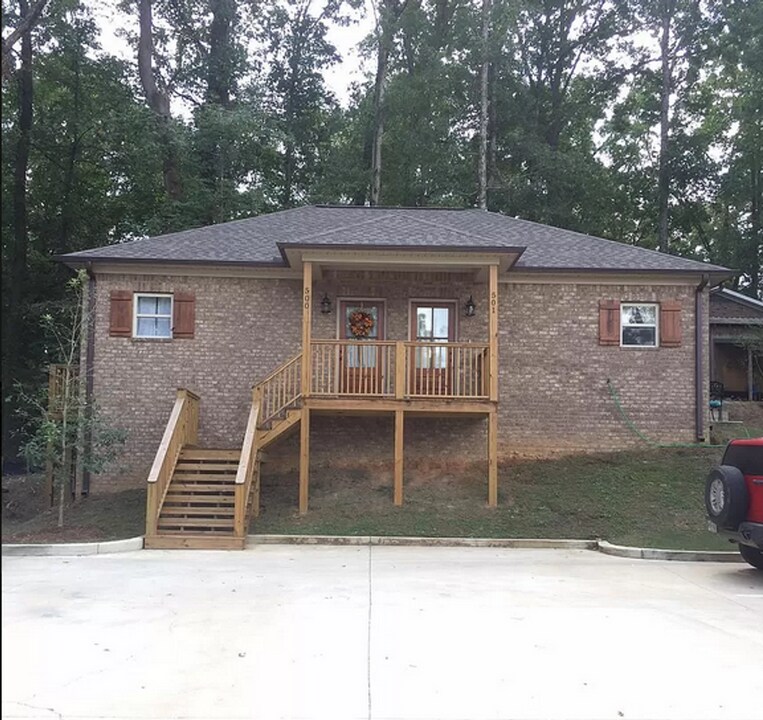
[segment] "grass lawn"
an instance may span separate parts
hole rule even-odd
[[[486,508],[486,478],[476,477],[470,481],[447,479],[405,483],[405,507],[397,508],[392,505],[391,481],[361,470],[337,474],[317,467],[311,472],[310,511],[304,518],[297,515],[297,474],[264,477],[262,492],[262,511],[249,528],[252,533],[495,537],[600,538],[616,543],[655,547],[698,549],[731,549],[730,544],[706,531],[703,496],[704,480],[710,468],[719,462],[722,450],[712,448],[650,450],[570,457],[556,460],[512,461],[501,467],[499,508]],[[57,510],[42,510],[40,478],[26,478],[20,483],[4,477],[3,542],[81,541],[133,537],[144,532],[145,490],[132,490],[78,500],[67,512],[64,531],[56,530]]]
[[[707,532],[703,496],[704,480],[711,467],[720,461],[721,449],[655,449],[654,450],[571,457],[557,460],[513,461],[501,467],[499,508],[486,508],[486,479],[478,478],[471,482],[446,480],[406,484],[404,508],[393,507],[391,486],[361,472],[343,477],[318,469],[311,473],[310,512],[302,518],[296,514],[297,484],[295,476],[265,479],[262,492],[262,512],[252,524],[252,533],[324,534],[329,535],[394,535],[472,537],[602,538],[617,543],[654,547],[697,549],[732,549],[728,542]]]

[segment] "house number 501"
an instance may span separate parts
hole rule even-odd
[[[491,313],[494,314],[497,312],[497,294],[498,293],[495,292],[491,293]]]

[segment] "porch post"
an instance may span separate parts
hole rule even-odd
[[[394,448],[394,504],[397,506],[403,506],[403,479],[404,457],[404,410],[395,410],[395,417]]]
[[[311,328],[312,306],[312,262],[303,262],[303,311],[302,334],[302,394],[304,398],[309,397],[311,388]]]
[[[491,265],[489,268],[489,399],[495,403],[498,399],[498,265]]]
[[[499,372],[498,361],[498,313],[499,307],[498,284],[498,265],[489,265],[489,398],[491,402],[497,403],[499,394],[498,387]],[[497,450],[498,440],[498,420],[497,405],[493,405],[488,415],[488,505],[496,508],[498,501],[498,454]]]
[[[303,294],[302,299],[303,307],[302,342],[302,371],[301,382],[303,401],[301,413],[300,434],[299,494],[299,514],[304,515],[308,509],[309,487],[309,461],[310,411],[306,404],[311,388],[311,363],[312,359],[311,344],[312,294],[312,272],[313,268],[311,262],[303,262]]]

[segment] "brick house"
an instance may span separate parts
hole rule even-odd
[[[626,448],[639,442],[619,416],[610,391],[615,388],[628,415],[643,432],[664,442],[690,442],[705,439],[708,377],[708,292],[731,274],[727,269],[479,210],[311,206],[65,255],[64,263],[89,270],[92,326],[87,351],[88,387],[102,410],[128,431],[128,466],[122,474],[92,480],[93,493],[149,481],[148,541],[156,545],[182,544],[180,535],[242,536],[249,513],[257,515],[261,456],[267,450],[266,472],[292,472],[299,482],[300,512],[308,510],[310,466],[366,467],[389,477],[394,503],[403,503],[405,478],[463,473],[486,478],[486,499],[492,506],[498,502],[498,465],[502,458]],[[213,474],[230,495],[229,519],[205,525],[204,505],[190,500],[214,489]]]

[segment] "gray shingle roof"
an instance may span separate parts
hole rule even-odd
[[[241,220],[178,232],[64,255],[60,259],[72,265],[90,261],[219,264],[287,265],[281,249],[296,245],[413,247],[432,249],[525,249],[515,267],[528,270],[586,271],[603,270],[731,273],[727,269],[554,227],[474,209],[376,208],[353,206],[307,206]]]

